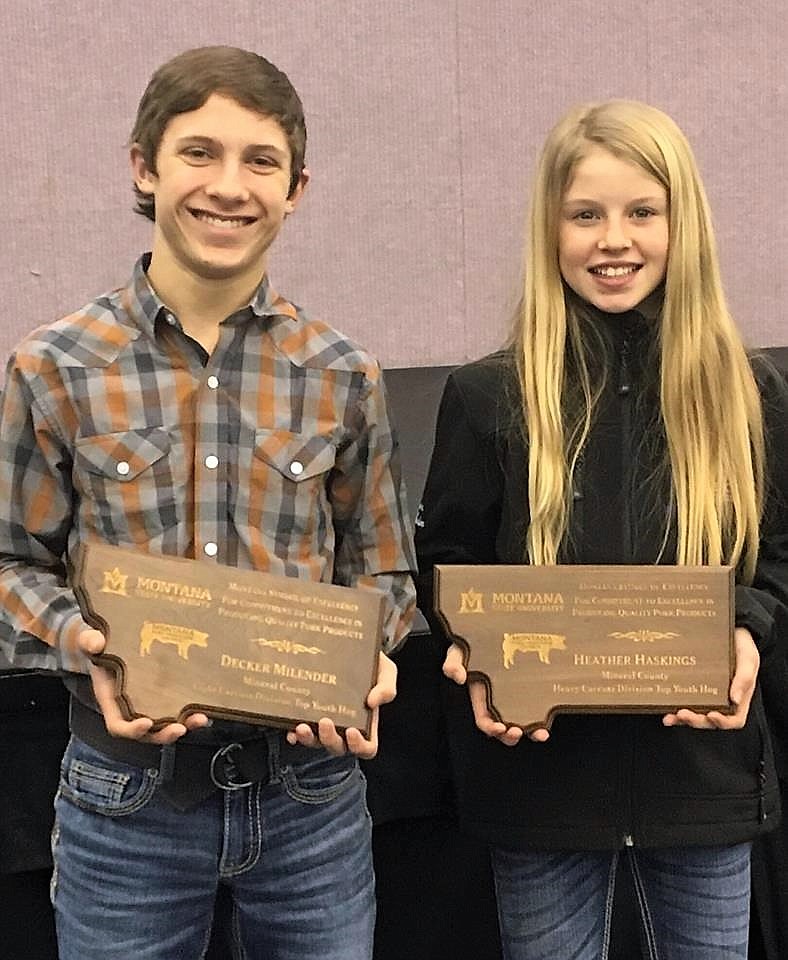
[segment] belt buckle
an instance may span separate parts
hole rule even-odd
[[[215,786],[226,791],[232,791],[241,789],[251,786],[251,780],[241,782],[238,778],[241,774],[233,754],[244,749],[242,744],[236,742],[225,745],[215,752],[210,761],[210,777]]]

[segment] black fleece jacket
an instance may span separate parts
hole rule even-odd
[[[779,790],[761,690],[768,691],[788,735],[786,654],[788,615],[788,388],[778,372],[756,363],[767,427],[769,494],[758,573],[753,584],[736,588],[736,623],[750,628],[762,656],[760,680],[745,727],[739,731],[701,731],[682,727],[664,728],[659,715],[558,715],[545,745],[525,739],[512,749],[477,731],[465,688],[449,684],[445,689],[449,745],[460,825],[468,833],[499,844],[538,849],[587,850],[616,848],[625,843],[646,846],[730,844],[749,840],[775,825],[779,816]],[[436,440],[417,530],[419,606],[437,634],[442,628],[433,613],[432,570],[435,563],[490,564],[523,563],[527,510],[527,452],[517,420],[522,416],[512,355],[504,351],[457,369],[447,382],[439,411]],[[609,372],[579,472],[570,530],[561,561],[599,564],[671,562],[659,559],[666,492],[653,478],[664,440],[656,412],[654,325],[637,314],[596,316]],[[662,557],[675,557],[675,535]]]

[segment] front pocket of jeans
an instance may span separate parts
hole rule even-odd
[[[155,769],[138,768],[108,760],[81,757],[69,748],[63,761],[58,795],[81,808],[93,812],[114,817],[129,815],[143,807],[151,798],[156,788],[158,773]]]
[[[285,767],[282,773],[283,781],[288,794],[295,800],[305,803],[317,804],[329,802],[361,781],[361,775],[354,758],[329,756],[320,758],[301,764]]]

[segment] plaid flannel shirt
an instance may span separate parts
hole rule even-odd
[[[186,334],[147,282],[147,256],[138,260],[129,286],[101,297],[75,314],[32,332],[9,360],[0,425],[0,648],[15,666],[87,672],[87,660],[78,650],[77,637],[86,626],[66,578],[66,559],[80,542],[93,540],[306,579],[385,591],[388,601],[383,649],[391,651],[406,634],[415,603],[410,571],[416,568],[396,442],[389,424],[380,369],[371,356],[336,331],[275,294],[265,278],[251,303],[222,322],[217,346],[210,356]]]

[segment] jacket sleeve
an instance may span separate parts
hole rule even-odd
[[[492,418],[485,415],[479,406],[489,407],[489,399],[482,393],[467,393],[458,383],[457,374],[452,374],[447,381],[438,411],[434,447],[421,505],[417,514],[415,539],[419,571],[417,578],[418,605],[436,635],[441,636],[443,632],[433,610],[433,568],[435,564],[488,564],[496,562],[496,540],[500,523],[503,482]]]
[[[752,585],[738,585],[736,591],[736,624],[749,629],[762,652],[780,642],[783,647],[788,646],[788,639],[776,636],[775,624],[783,623],[788,607],[788,383],[780,372],[762,362],[755,371],[762,391],[766,448],[766,479],[765,502],[758,562]],[[784,608],[778,612],[777,605]]]

